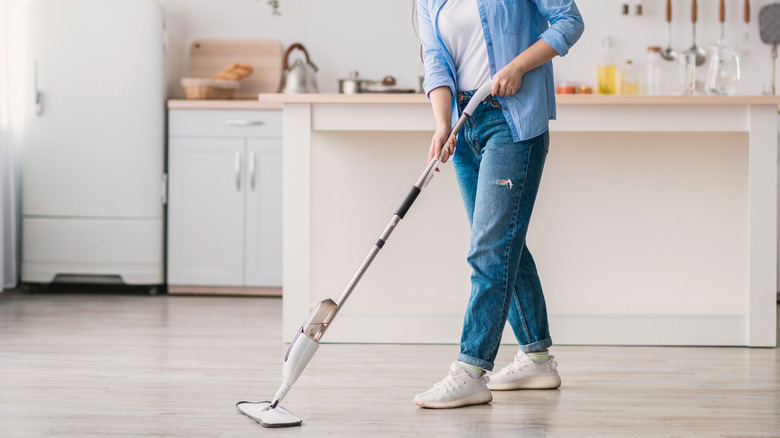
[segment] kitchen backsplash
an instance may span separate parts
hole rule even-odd
[[[317,78],[320,92],[337,92],[339,79],[348,77],[350,71],[358,70],[361,77],[372,79],[392,75],[397,78],[399,87],[414,88],[418,86],[417,77],[422,71],[417,40],[412,24],[412,0],[280,0],[281,17],[273,16],[265,0],[159,0],[169,21],[171,51],[167,61],[168,91],[171,97],[181,97],[178,79],[186,73],[187,44],[195,38],[270,38],[279,40],[284,46],[299,41],[306,45],[312,59],[320,69]],[[598,61],[602,37],[609,35],[613,38],[618,65],[631,58],[640,76],[640,92],[643,88],[648,46],[663,46],[666,42],[666,25],[664,19],[665,0],[642,0],[642,16],[635,14],[636,0],[581,0],[577,3],[585,19],[586,29],[580,41],[566,57],[555,60],[556,80],[596,85]],[[740,47],[746,41],[750,52],[742,57],[742,78],[739,83],[738,94],[759,94],[770,84],[771,68],[770,47],[760,41],[758,27],[758,11],[774,0],[751,0],[751,21],[747,30],[742,20],[743,0],[727,0],[726,39],[730,45]],[[687,50],[692,44],[691,19],[691,0],[673,0],[672,45],[676,50]],[[699,0],[697,44],[705,48],[716,42],[720,34],[716,0]],[[662,69],[662,90],[669,91],[677,84],[677,64],[664,61]],[[707,64],[697,69],[697,79],[704,80]],[[631,15],[622,16],[622,3],[630,4]]]

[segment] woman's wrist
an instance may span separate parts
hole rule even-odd
[[[447,129],[451,128],[451,122],[452,121],[448,120],[441,119],[436,121],[436,126],[437,130],[442,128]]]
[[[528,69],[521,54],[509,63],[511,63],[516,75],[523,77],[528,70]]]

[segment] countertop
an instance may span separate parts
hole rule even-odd
[[[259,110],[275,110],[282,109],[285,103],[368,104],[425,104],[429,102],[426,96],[420,93],[410,94],[377,93],[365,94],[287,94],[274,93],[259,95],[257,100],[168,100],[168,109],[186,109]],[[556,102],[560,105],[746,105],[780,105],[780,96],[653,96],[635,95],[631,96],[599,95],[556,95]]]
[[[599,95],[556,95],[556,102],[563,105],[576,104],[627,104],[634,105],[638,104],[655,105],[683,104],[700,105],[722,105],[726,104],[739,105],[765,104],[770,105],[780,105],[780,96],[649,96],[635,95],[631,96]],[[259,102],[264,103],[353,103],[378,104],[395,104],[428,103],[427,97],[421,93],[411,94],[378,94],[260,94],[258,98]]]

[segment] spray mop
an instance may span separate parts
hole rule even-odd
[[[239,411],[253,419],[265,427],[273,428],[297,426],[302,425],[302,420],[279,405],[305,368],[318,349],[320,340],[334,319],[397,225],[404,217],[421,192],[433,178],[435,170],[442,160],[443,153],[437,159],[431,160],[394,215],[392,219],[380,236],[338,300],[326,299],[319,303],[304,322],[286,352],[283,367],[283,382],[272,401],[254,402],[241,401],[236,404]],[[451,133],[451,137],[455,137],[481,101],[489,95],[492,88],[492,80],[477,90],[457,121]]]

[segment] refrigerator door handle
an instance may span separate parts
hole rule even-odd
[[[240,191],[241,187],[241,154],[240,152],[236,152],[235,157],[235,167],[236,185],[237,191]]]
[[[34,102],[35,113],[38,117],[42,114],[43,110],[42,99],[42,95],[39,90],[38,83],[38,62],[34,62],[34,78],[33,82],[34,86]]]
[[[166,54],[169,50],[169,36],[168,25],[167,20],[163,20],[163,50]]]

